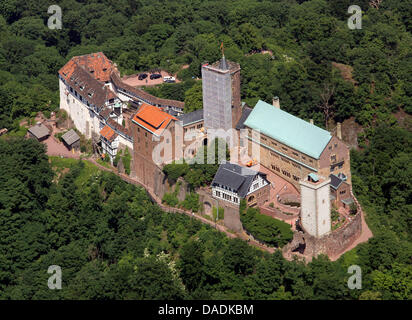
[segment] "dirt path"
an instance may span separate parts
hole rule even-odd
[[[92,158],[83,159],[92,163],[102,170],[115,173],[117,175],[124,181],[128,183],[136,185],[144,188],[152,199],[163,211],[171,213],[177,213],[184,214],[190,217],[198,220],[213,227],[217,230],[224,233],[229,237],[233,239],[238,238],[248,241],[249,244],[271,253],[272,253],[277,249],[270,247],[266,246],[255,240],[249,238],[249,236],[244,233],[233,233],[229,231],[226,227],[216,223],[203,217],[197,213],[182,209],[167,206],[163,204],[161,200],[154,192],[154,191],[147,187],[141,182],[136,178],[131,178],[125,174],[118,173],[115,169],[107,168],[99,164]]]

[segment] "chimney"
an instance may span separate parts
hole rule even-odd
[[[342,139],[342,135],[341,124],[339,121],[337,124],[337,139],[338,137],[341,141]]]
[[[314,120],[312,119],[311,118],[309,122],[311,122],[309,123],[313,125],[314,124]]]
[[[280,101],[278,96],[274,96],[276,97],[273,97],[272,104],[273,106],[279,109],[280,109]]]

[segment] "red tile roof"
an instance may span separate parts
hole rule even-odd
[[[74,57],[59,70],[60,76],[81,96],[90,103],[100,108],[103,107],[106,101],[118,97],[107,87],[106,87],[102,81],[97,80],[95,76],[98,75],[104,79],[110,79],[110,74],[112,71],[113,67],[107,69],[108,71],[103,72],[102,66],[107,67],[106,63],[108,64],[112,63],[101,53],[77,57]],[[89,69],[97,66],[101,66],[95,69],[98,70],[96,74],[89,73]],[[86,63],[90,61],[90,66]],[[109,75],[106,77],[106,72]],[[92,55],[95,58],[91,58]],[[107,60],[109,62],[103,62]]]
[[[139,110],[133,118],[133,122],[134,122],[150,131],[151,132],[156,135],[161,135],[161,134],[171,121],[177,121],[178,119],[165,112],[161,110],[157,107],[147,104],[142,104]]]
[[[107,140],[111,142],[118,136],[113,129],[107,125],[100,131],[100,135],[104,137]]]
[[[87,71],[97,80],[104,82],[110,80],[110,73],[114,70],[114,66],[113,62],[106,57],[103,52],[96,52],[98,53],[93,53],[81,56],[76,56],[71,59]]]
[[[117,123],[114,119],[110,118],[108,118],[106,122],[112,129],[118,132],[123,135],[127,136],[131,138],[132,136],[132,135],[129,129]]]

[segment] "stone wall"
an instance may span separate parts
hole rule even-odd
[[[343,173],[346,175],[348,184],[351,184],[350,158],[350,150],[348,146],[342,141],[335,136],[333,136],[326,147],[321,156],[319,160],[319,168],[318,175],[328,176],[332,173],[337,175],[339,173]],[[336,156],[336,161],[331,163],[331,158],[332,154]],[[341,168],[339,168],[338,164],[341,164]]]
[[[236,232],[241,232],[243,229],[242,222],[241,224],[240,218],[239,207],[230,206],[226,206],[225,208],[224,206],[224,225],[228,228]]]
[[[299,190],[299,179],[302,179],[310,173],[315,171],[308,168],[317,168],[317,160],[287,146],[278,141],[273,139],[261,133],[260,140],[260,146],[256,147],[260,149],[260,163],[267,168],[295,186]],[[302,165],[294,161],[290,160],[271,150],[269,148],[276,150],[281,153],[286,155],[293,159],[302,163],[305,163],[308,167]],[[257,143],[249,140],[248,150],[250,158],[252,156],[252,145]]]
[[[253,192],[246,196],[246,201],[249,207],[250,206],[260,206],[264,205],[268,200],[269,202],[270,192],[270,184],[267,184],[267,185]]]
[[[305,251],[305,255],[308,255],[314,257],[322,253],[323,253],[329,256],[335,256],[339,255],[345,251],[360,235],[362,231],[362,226],[361,215],[359,212],[354,219],[341,228],[336,230],[325,236],[321,238],[316,238],[305,233],[304,236],[306,247]]]
[[[186,196],[190,191],[189,185],[183,178],[179,178],[178,181],[179,184],[180,182],[180,187],[177,196],[178,200],[181,202],[185,200]],[[175,184],[174,189],[175,191],[176,186]]]
[[[292,250],[296,250],[296,244],[303,242],[305,247],[303,255],[306,258],[310,260],[320,254],[325,254],[332,258],[340,255],[343,253],[358,239],[362,232],[362,210],[357,200],[351,192],[351,194],[357,206],[358,210],[357,214],[350,221],[340,228],[331,232],[323,237],[319,238],[310,235],[304,231],[296,232],[295,231],[293,241],[284,247],[283,252],[285,258],[290,259],[293,255]]]
[[[210,187],[206,189],[201,189],[197,191],[199,195],[199,200],[203,207],[207,206],[214,207],[218,206],[224,209],[224,226],[236,232],[241,232],[243,229],[240,219],[239,206],[232,204],[227,201],[217,199],[212,197],[211,191]]]

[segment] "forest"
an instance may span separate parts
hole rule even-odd
[[[392,180],[392,176],[398,174],[411,174],[410,162],[405,163],[405,150],[399,150],[386,138],[391,129],[377,133],[371,147],[356,154],[356,164],[376,159],[376,175],[383,169],[389,176],[374,188],[382,194],[382,201],[370,197],[367,166],[355,170],[354,178],[360,199],[365,204],[374,234],[372,239],[344,255],[337,262],[332,262],[325,256],[320,256],[307,265],[298,261],[286,261],[278,250],[273,254],[263,252],[239,239],[230,239],[209,226],[181,214],[165,213],[150,200],[144,189],[126,183],[114,174],[102,171],[88,162],[71,159],[47,158],[44,145],[32,139],[12,138],[0,138],[0,299],[315,299],[412,299],[412,246],[410,199],[412,192],[410,181]],[[348,277],[347,268],[354,264],[362,267],[362,290],[349,290],[347,284]],[[52,264],[62,267],[62,290],[50,290],[47,285],[48,269]],[[392,164],[385,168],[385,157],[379,157],[382,149],[396,153]],[[410,171],[399,173],[398,168],[403,164]],[[412,140],[411,133],[405,134],[405,139]],[[410,201],[406,206],[396,205]]]
[[[351,151],[353,190],[362,205],[374,237],[332,262],[322,255],[307,265],[300,262],[284,260],[279,252],[272,254],[264,253],[242,241],[229,239],[211,228],[185,216],[163,212],[150,201],[144,190],[125,183],[114,175],[102,172],[88,163],[51,158],[49,163],[43,146],[35,141],[9,137],[0,137],[0,299],[412,299],[412,135],[410,128],[400,125],[394,115],[402,111],[409,120],[412,113],[412,49],[411,33],[412,6],[410,1],[383,0],[378,8],[371,6],[368,0],[356,1],[363,11],[361,30],[350,30],[347,26],[347,10],[353,1],[251,0],[204,1],[198,0],[89,0],[2,0],[0,4],[0,127],[18,132],[20,120],[41,110],[45,115],[59,108],[57,72],[72,56],[102,51],[117,64],[123,75],[161,68],[177,74],[182,83],[163,85],[149,90],[161,97],[186,101],[186,112],[202,107],[200,72],[201,63],[220,59],[220,42],[224,43],[226,57],[241,64],[242,100],[253,107],[259,98],[270,103],[273,96],[279,96],[283,109],[304,119],[313,119],[321,128],[353,117],[363,129],[358,150]],[[47,285],[49,265],[61,265],[63,273],[63,290],[49,290]],[[349,290],[347,285],[349,265],[358,265],[363,269],[362,290]],[[47,28],[48,7],[55,4],[62,8],[62,30]],[[193,167],[186,172],[193,185],[208,173],[204,167]],[[184,173],[173,172],[177,178]]]
[[[283,109],[305,119],[314,119],[316,124],[325,127],[329,120],[341,121],[353,116],[365,129],[373,126],[376,121],[392,121],[391,113],[402,109],[412,114],[411,32],[412,7],[409,1],[383,0],[378,8],[371,6],[368,0],[361,0],[356,3],[363,9],[362,29],[352,30],[347,26],[349,0],[332,1],[254,0],[203,1],[199,0],[88,0],[2,0],[0,6],[0,127],[17,129],[20,118],[38,111],[50,112],[58,107],[58,85],[57,72],[72,56],[102,51],[117,64],[123,75],[161,68],[177,74],[183,82],[176,84],[167,84],[148,90],[162,97],[186,101],[186,112],[202,107],[201,91],[200,70],[201,64],[206,61],[213,62],[221,57],[220,42],[224,43],[226,57],[241,64],[242,72],[241,99],[253,107],[259,98],[270,103],[273,96],[279,96]],[[62,29],[48,29],[47,23],[50,16],[47,12],[48,6],[56,4],[62,8]],[[271,54],[256,54],[267,51]]]

